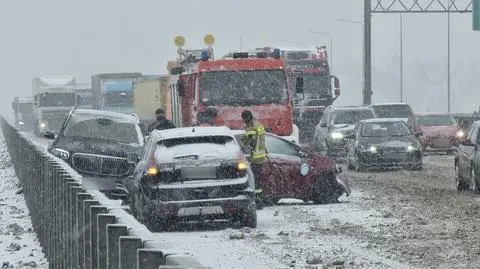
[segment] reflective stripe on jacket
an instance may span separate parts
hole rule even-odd
[[[261,163],[266,160],[265,137],[265,131],[264,127],[261,123],[257,121],[253,121],[253,125],[247,126],[245,134],[244,141],[245,146],[249,147],[251,151],[251,163]]]

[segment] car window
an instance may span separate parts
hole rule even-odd
[[[74,114],[70,119],[66,125],[63,134],[66,137],[78,137],[103,140],[109,140],[128,144],[143,145],[143,136],[138,125],[123,119],[113,117],[82,114]]]
[[[361,120],[375,118],[375,116],[372,111],[373,110],[346,110],[344,111],[338,111],[333,115],[332,116],[332,124],[355,124]]]
[[[150,151],[150,146],[151,148],[152,139],[150,135],[149,138],[148,136],[145,142],[145,145],[144,145],[141,159],[143,160],[147,159],[147,156]]]
[[[469,130],[468,133],[467,137],[465,138],[472,140],[470,141],[474,140],[472,138],[474,131],[476,127],[473,125],[472,125]]]
[[[268,153],[273,154],[283,155],[294,156],[298,157],[299,156],[299,152],[297,147],[293,144],[273,136],[267,135],[265,140]]]

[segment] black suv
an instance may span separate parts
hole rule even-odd
[[[347,141],[346,136],[352,133],[357,123],[361,120],[375,118],[376,116],[374,113],[373,109],[367,106],[328,106],[325,110],[323,115],[316,127],[314,136],[315,148],[317,152],[325,152],[328,157],[335,158],[346,158],[346,149]]]
[[[127,195],[124,186],[125,180],[132,175],[136,161],[135,156],[141,153],[144,143],[144,138],[141,131],[138,118],[133,115],[97,110],[73,108],[65,120],[57,136],[49,132],[44,135],[46,139],[55,139],[48,148],[49,152],[67,163],[82,176],[83,186],[87,189],[102,190],[109,198],[123,198]]]

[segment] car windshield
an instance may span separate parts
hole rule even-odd
[[[400,136],[410,136],[411,134],[409,129],[407,125],[402,121],[397,121],[393,122],[370,122],[364,123],[362,131],[362,137],[379,137]]]
[[[160,163],[167,163],[187,161],[200,161],[236,159],[240,149],[238,145],[231,136],[226,136],[219,135],[215,136],[205,136],[183,137],[168,139],[159,141],[155,153],[155,159]]]
[[[409,105],[372,105],[373,109],[377,117],[382,118],[409,118],[413,117],[413,112]]]
[[[352,110],[348,111],[338,111],[333,114],[332,124],[355,124],[359,122],[361,120],[368,119],[376,117],[375,116],[371,110]]]
[[[39,96],[39,105],[42,107],[71,107],[75,106],[76,98],[76,94],[74,93],[44,93]]]
[[[253,71],[228,71],[208,72],[202,73],[200,80],[200,88],[204,90],[204,96],[207,105],[221,105],[242,106],[268,104],[283,104],[287,102],[288,98],[285,72],[282,70],[255,70]]]
[[[119,117],[103,116],[87,114],[73,114],[65,127],[63,135],[66,137],[77,137],[95,139],[115,141],[120,143],[142,145],[141,134],[139,126],[130,120],[124,119]]]
[[[450,115],[421,115],[423,116],[418,116],[416,117],[417,121],[417,124],[425,126],[451,126],[456,124],[456,122],[454,118]]]

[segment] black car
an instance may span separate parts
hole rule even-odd
[[[466,132],[466,136],[464,140],[462,140],[460,144],[454,160],[455,174],[455,178],[457,190],[462,191],[469,189],[477,194],[480,190],[480,121],[475,121]]]
[[[129,193],[128,202],[133,215],[152,231],[168,230],[178,224],[193,223],[202,224],[216,222],[235,222],[247,227],[256,228],[257,222],[253,175],[237,141],[228,127],[208,127],[189,127],[164,130],[154,130],[147,139],[144,151],[136,167],[132,184],[127,186]]]
[[[408,168],[414,170],[422,170],[423,155],[418,137],[422,135],[422,133],[413,134],[406,123],[403,119],[387,118],[376,118],[360,121],[354,129],[354,133],[347,137],[352,139],[349,143],[347,153],[347,165],[349,169],[354,169],[361,172],[364,168]]]
[[[82,109],[72,109],[62,126],[57,136],[49,132],[44,135],[47,139],[55,139],[48,148],[49,152],[66,162],[82,176],[83,185],[85,188],[103,191],[111,198],[120,198],[125,197],[126,191],[124,184],[128,177],[132,175],[136,163],[135,156],[141,153],[144,143],[144,138],[141,131],[138,118],[132,115],[98,110]]]
[[[317,152],[324,152],[331,158],[346,158],[346,148],[348,140],[345,137],[352,132],[359,120],[375,118],[375,114],[371,108],[367,106],[328,106],[325,110],[323,115],[316,127],[314,136],[315,148]]]

